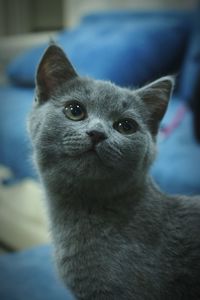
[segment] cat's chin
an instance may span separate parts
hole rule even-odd
[[[115,166],[111,166],[101,154],[100,150],[91,148],[86,151],[84,151],[80,154],[77,154],[70,157],[72,163],[73,169],[75,165],[79,173],[83,174],[87,177],[97,178],[105,178],[109,177],[114,174],[116,174],[116,164]]]
[[[75,152],[66,155],[69,163],[68,166],[72,164],[73,170],[76,165],[75,170],[76,168],[80,171],[78,172],[84,173],[84,175],[86,171],[88,176],[92,174],[92,177],[97,175],[97,174],[104,177],[108,177],[116,175],[120,172],[120,175],[122,171],[123,173],[123,168],[120,168],[120,164],[115,161],[112,161],[111,157],[106,156],[105,153],[101,147],[91,147],[89,148],[75,153]]]
[[[66,156],[71,159],[73,161],[78,161],[85,162],[87,165],[87,160],[88,162],[92,162],[90,161],[98,163],[100,162],[102,165],[103,161],[98,153],[94,148],[91,148],[87,150],[80,153],[71,153]]]
[[[92,159],[93,160],[97,160],[98,163],[100,161],[102,164],[103,162],[100,156],[97,151],[93,148],[90,149],[82,153],[82,155],[80,155],[80,159],[87,160],[88,158],[88,160]]]
[[[79,161],[79,159],[83,160],[93,158],[97,158],[95,159],[101,160],[100,156],[98,152],[95,147],[90,147],[90,148],[77,153],[70,153],[68,156],[74,159],[78,159]]]

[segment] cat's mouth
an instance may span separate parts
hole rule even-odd
[[[96,147],[97,146],[93,146],[91,147],[82,153],[83,158],[85,156],[90,157],[94,157],[101,161],[102,163],[102,160],[100,156]]]
[[[85,149],[81,151],[76,152],[68,154],[69,157],[72,157],[80,159],[81,157],[81,159],[85,157],[86,156],[95,156],[99,158],[100,158],[98,153],[96,147],[92,147],[94,146],[90,147],[89,149]]]
[[[86,149],[82,149],[82,151],[71,153],[67,155],[70,158],[74,160],[78,160],[83,161],[86,167],[88,162],[89,163],[91,167],[91,163],[94,163],[94,166],[103,167],[103,166],[110,169],[113,169],[113,166],[108,163],[106,159],[104,159],[104,156],[100,147],[96,146],[91,146]]]
[[[91,148],[87,150],[82,154],[87,154],[96,155],[98,158],[99,156],[97,152],[96,147],[91,147]]]
[[[82,152],[81,150],[72,152],[67,154],[67,156],[73,158],[71,159],[86,160],[93,160],[97,162],[101,162],[101,164],[104,164],[104,162],[101,156],[100,150],[94,145],[95,146],[91,146],[86,149],[82,149]]]

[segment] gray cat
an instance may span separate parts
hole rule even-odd
[[[38,68],[36,80],[36,101],[29,118],[29,130],[33,145],[34,155],[46,196],[50,225],[55,252],[55,258],[59,273],[64,282],[71,290],[77,299],[86,300],[158,300],[200,299],[200,197],[169,196],[160,191],[148,174],[149,168],[155,157],[156,151],[156,136],[160,122],[165,112],[173,88],[174,80],[170,77],[164,77],[142,88],[134,90],[118,87],[111,83],[79,77],[61,49],[55,45],[50,45],[43,57]]]

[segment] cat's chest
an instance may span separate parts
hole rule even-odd
[[[110,249],[112,242],[112,237],[116,234],[116,230],[111,226],[106,225],[103,220],[98,220],[97,218],[89,216],[84,217],[77,217],[74,219],[70,219],[66,221],[59,233],[60,238],[59,245],[64,248],[63,255],[64,253],[65,258],[72,262],[77,260],[78,258],[83,259],[83,263],[86,263],[87,257],[92,261],[93,256],[99,256],[100,251],[104,251],[104,249]]]
[[[110,281],[113,284],[120,279],[123,283],[125,280],[137,280],[143,282],[148,281],[148,269],[152,269],[152,263],[155,259],[150,255],[155,254],[149,248],[149,256],[144,255],[144,245],[138,243],[134,236],[129,237],[131,228],[124,228],[124,231],[119,231],[119,228],[112,226],[107,223],[90,216],[90,217],[74,222],[69,222],[66,225],[65,233],[60,234],[60,240],[57,244],[57,257],[60,271],[62,276],[70,287],[77,286],[77,282],[81,282],[87,286],[98,282],[101,285],[105,284]],[[146,272],[142,272],[143,266]]]
[[[114,230],[95,220],[89,217],[88,218],[79,220],[76,222],[72,221],[65,224],[65,229],[62,227],[62,233],[58,234],[56,243],[57,261],[62,276],[67,283],[72,287],[77,286],[77,282],[82,282],[86,285],[91,281],[101,281],[105,276],[105,270],[108,268],[112,261],[113,245],[112,238],[114,234]]]

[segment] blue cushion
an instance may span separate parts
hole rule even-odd
[[[192,128],[193,124],[191,111],[188,109],[184,115],[182,120],[172,133],[166,139],[162,140],[158,143],[158,156],[151,170],[153,177],[162,190],[171,194],[182,194],[191,195],[200,194],[200,145],[196,143]],[[169,109],[164,120],[163,125],[167,124],[169,125],[179,107],[183,105],[179,100],[171,102]]]
[[[194,16],[194,20],[193,33],[192,32],[190,43],[185,60],[183,67],[182,76],[180,82],[180,96],[191,106],[193,110],[194,124],[194,130],[196,138],[200,143],[200,5],[199,8]]]
[[[200,6],[199,8],[193,16],[194,19],[192,25],[191,35],[188,48],[183,65],[180,86],[180,96],[186,101],[193,101],[196,96],[195,91],[196,93],[196,86],[200,84],[200,77],[199,79],[200,73]],[[197,101],[199,100],[198,98]]]
[[[182,60],[190,31],[190,20],[184,14],[178,18],[176,14],[166,15],[162,14],[138,14],[121,13],[121,19],[117,13],[107,18],[107,14],[92,15],[85,18],[80,25],[70,31],[64,31],[59,34],[56,39],[57,43],[63,47],[72,62],[80,75],[84,75],[99,79],[108,79],[122,86],[126,86],[141,85],[162,75],[165,75],[176,71]],[[47,45],[45,44],[26,52],[14,59],[8,67],[8,76],[14,83],[24,85],[33,86],[36,67]]]
[[[127,20],[134,21],[139,19],[140,20],[147,19],[148,17],[148,20],[153,19],[162,19],[168,21],[172,19],[176,19],[177,20],[182,19],[186,22],[187,22],[191,23],[191,19],[193,15],[193,12],[170,10],[146,10],[107,10],[109,11],[98,12],[100,11],[90,13],[83,16],[81,22],[84,23],[92,24],[104,22],[123,22]]]
[[[73,300],[70,292],[66,289],[64,287],[59,280],[53,265],[53,260],[51,256],[52,249],[48,246],[41,246],[43,247],[34,248],[30,250],[23,251],[15,254],[0,255],[0,299],[3,300],[57,300],[55,299],[64,300]]]
[[[22,88],[18,87],[1,87],[0,90],[0,163],[10,168],[14,174],[14,179],[19,179],[25,177],[36,177],[35,172],[32,166],[31,149],[29,139],[27,134],[26,125],[26,120],[28,116],[28,113],[31,109],[33,97],[33,89]]]

